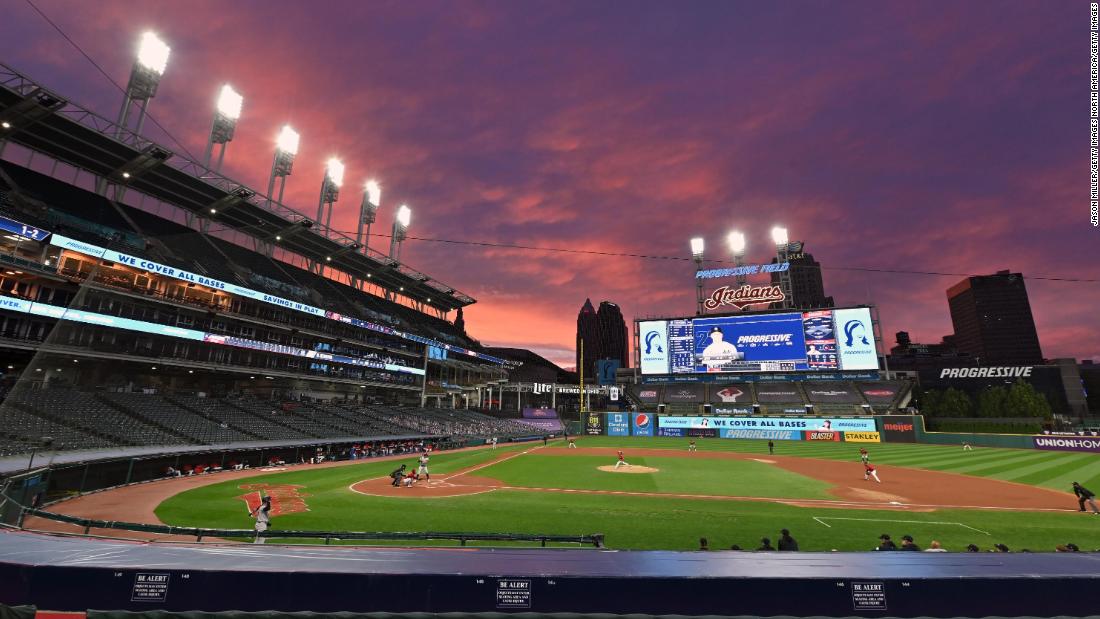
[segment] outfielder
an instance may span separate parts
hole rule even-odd
[[[964,442],[963,445],[963,450],[965,451],[969,451],[973,449],[969,442]]]
[[[873,477],[876,482],[881,483],[876,470],[874,466],[868,463],[864,463],[865,470],[865,474],[864,479],[866,481]]]
[[[256,521],[254,526],[257,533],[254,543],[259,544],[265,543],[265,538],[259,534],[268,529],[270,524],[271,495],[263,496],[260,504],[254,510],[250,510],[250,516],[254,517]]]
[[[629,467],[631,465],[626,462],[623,453],[620,449],[618,452],[618,460],[614,467],[616,470],[621,466],[625,466]]]
[[[688,450],[689,452],[693,452],[697,451],[697,447],[696,442],[695,440],[691,440],[689,443]]]
[[[572,438],[568,439],[568,448],[573,449],[577,448],[576,443],[576,439]]]
[[[866,448],[861,447],[859,451],[860,457],[861,462],[866,466],[869,462],[869,454]]]

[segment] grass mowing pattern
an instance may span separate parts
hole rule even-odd
[[[606,533],[609,547],[639,549],[695,549],[700,537],[707,537],[715,551],[736,544],[754,550],[763,535],[775,540],[781,527],[790,528],[804,550],[869,550],[880,533],[913,535],[922,546],[937,538],[947,549],[961,551],[971,542],[985,549],[1003,542],[1015,550],[1051,551],[1055,545],[1073,541],[1084,549],[1100,548],[1100,518],[1080,514],[966,510],[948,510],[926,513],[873,510],[805,508],[770,503],[499,490],[483,495],[418,500],[362,496],[347,489],[354,482],[387,474],[400,463],[367,461],[353,466],[325,469],[306,469],[217,484],[184,492],[163,502],[155,512],[161,520],[172,525],[243,528],[252,527],[237,486],[242,483],[299,484],[311,511],[274,518],[273,529],[367,530],[372,531],[465,531],[563,534]],[[924,445],[868,444],[874,462],[949,470],[976,467],[993,478],[1022,466],[1030,468],[1021,478],[1040,478],[1047,483],[1095,466],[1097,458],[1048,458],[1065,454],[982,448],[964,454],[957,448]],[[536,452],[479,470],[473,474],[560,488],[578,477],[593,477],[595,465],[608,464],[607,458],[543,456]],[[688,439],[583,437],[578,446],[624,446],[629,461],[661,468],[685,464],[711,472],[687,484],[718,484],[723,475],[706,463],[677,458],[674,450],[665,458],[629,458],[630,447],[686,449]],[[432,458],[432,473],[451,472],[486,462],[503,454],[531,449],[533,444],[492,450],[438,454]],[[777,444],[777,454],[854,460],[857,448],[851,444]],[[765,441],[698,440],[700,450],[742,451],[767,454]],[[771,483],[793,485],[783,496],[820,491],[811,483],[797,489],[804,477],[793,475]],[[607,474],[615,483],[646,484],[632,479],[649,475]],[[748,494],[719,487],[720,494]],[[754,470],[759,463],[741,462]],[[548,484],[552,466],[554,484]],[[1092,478],[1077,478],[1087,485]],[[578,475],[574,467],[588,471]],[[655,491],[676,491],[658,487]]]
[[[775,441],[777,455],[852,461],[858,463],[858,449],[863,445],[870,452],[872,463],[957,473],[980,477],[986,477],[1071,492],[1070,483],[1076,481],[1100,494],[1100,455],[1086,453],[976,447],[971,451],[965,451],[959,446],[893,443],[844,443],[797,441]],[[686,451],[689,439],[664,437],[629,437],[585,436],[578,439],[578,447],[622,447],[628,456],[630,447],[665,449]],[[767,455],[767,440],[696,439],[699,451],[724,451]]]
[[[645,493],[671,493],[701,495],[791,498],[836,499],[827,493],[830,484],[762,463],[738,460],[703,460],[680,457],[632,457],[627,460],[632,465],[647,466],[659,469],[660,475],[598,471],[597,466],[614,464],[614,458],[584,455],[564,457],[535,453],[489,466],[479,471],[477,475],[494,478],[508,486],[618,491]]]

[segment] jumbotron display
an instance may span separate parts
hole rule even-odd
[[[641,374],[650,375],[713,373],[872,370],[879,368],[869,307],[857,308],[644,321],[639,322]]]

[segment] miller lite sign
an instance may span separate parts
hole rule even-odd
[[[746,284],[739,287],[723,286],[716,288],[704,302],[704,307],[708,310],[713,310],[724,305],[729,305],[740,309],[752,305],[777,302],[783,301],[786,297],[779,285],[755,286]]]

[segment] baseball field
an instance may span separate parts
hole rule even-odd
[[[788,528],[804,550],[870,550],[883,532],[898,540],[907,533],[923,548],[934,539],[953,552],[975,543],[984,551],[1001,542],[1013,550],[1052,551],[1058,544],[1075,543],[1083,550],[1100,548],[1100,516],[1079,513],[1070,485],[1073,480],[1100,491],[1100,457],[1091,454],[1022,450],[910,444],[865,444],[883,482],[865,481],[856,443],[776,442],[774,455],[763,440],[698,439],[698,452],[689,453],[687,438],[580,437],[574,450],[559,441],[436,453],[430,460],[431,479],[409,488],[392,486],[388,474],[401,463],[416,468],[416,456],[288,468],[284,471],[248,471],[159,481],[81,497],[54,507],[56,511],[88,517],[202,527],[252,528],[247,506],[257,504],[262,493],[274,496],[272,530],[440,531],[563,534],[605,533],[608,547],[623,549],[695,549],[704,536],[712,549],[757,549],[763,536],[775,541],[781,528]],[[612,469],[621,448],[629,465]]]

